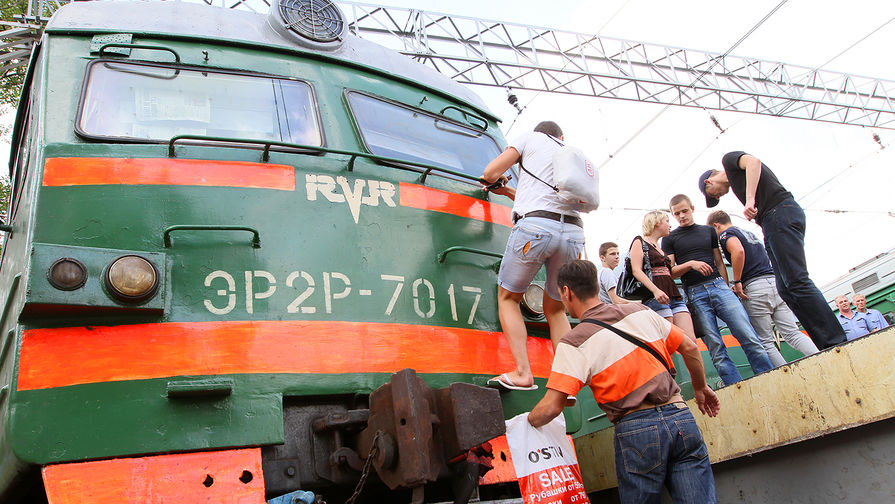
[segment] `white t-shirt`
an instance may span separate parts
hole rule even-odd
[[[552,160],[554,152],[562,146],[544,133],[536,132],[530,132],[522,135],[509,145],[519,151],[524,168],[542,180],[553,185],[553,173]],[[578,212],[569,210],[559,203],[554,190],[524,171],[520,169],[519,177],[513,209],[516,214],[522,215],[535,210],[545,210],[563,214],[577,216]]]
[[[613,270],[606,268],[601,268],[599,272],[599,278],[600,290],[598,295],[600,300],[605,303],[612,304],[612,300],[609,296],[609,291],[617,287],[617,279]]]

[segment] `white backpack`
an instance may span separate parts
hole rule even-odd
[[[565,145],[552,136],[546,135],[559,144],[560,148],[555,151],[552,158],[553,178],[555,185],[550,184],[536,176],[525,168],[520,161],[520,167],[527,173],[554,190],[560,202],[569,210],[581,212],[591,212],[599,207],[598,173],[594,165],[579,148]]]

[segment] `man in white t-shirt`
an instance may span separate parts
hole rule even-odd
[[[599,270],[599,283],[600,285],[599,298],[602,302],[609,304],[625,304],[631,302],[623,298],[619,297],[616,291],[617,283],[617,279],[614,270],[618,265],[620,261],[620,255],[617,244],[613,242],[602,243],[599,249],[599,256],[603,267]]]
[[[521,166],[516,190],[504,187],[492,192],[510,196],[514,201],[513,213],[514,227],[510,235],[498,275],[498,307],[501,326],[514,359],[516,368],[490,380],[488,384],[513,390],[536,390],[527,352],[527,331],[520,308],[522,296],[541,267],[545,265],[547,274],[543,304],[554,349],[562,336],[569,332],[571,328],[556,285],[557,272],[562,265],[579,257],[584,247],[583,224],[577,212],[568,209],[559,202],[554,189],[552,160],[554,152],[562,146],[563,132],[553,121],[543,121],[530,132],[510,143],[504,152],[488,164],[482,177],[488,184],[505,178],[503,174],[517,163]]]

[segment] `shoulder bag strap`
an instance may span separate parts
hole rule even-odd
[[[641,242],[643,253],[643,264],[642,268],[645,274],[652,280],[651,269],[651,264],[648,257],[649,251],[648,247],[644,238],[638,235],[634,239],[632,242],[632,246],[634,241],[640,240]],[[630,254],[629,252],[627,259],[630,260]],[[630,246],[629,249],[630,252]]]
[[[527,169],[524,166],[521,160],[521,156],[520,155],[519,165],[522,170],[529,175],[533,177],[537,180],[543,183],[552,189],[556,192],[560,191],[557,186],[552,185],[540,178],[535,175]]]
[[[610,330],[630,342],[645,350],[660,362],[674,378],[676,375],[676,370],[668,365],[668,364],[657,351],[652,348],[645,343],[626,332],[619,329],[611,325],[595,319],[588,318],[580,320],[581,323],[592,323]]]
[[[553,192],[558,192],[559,190],[557,186],[552,185],[540,178],[535,175],[530,171],[524,167],[521,158],[521,153],[520,155],[520,159],[518,164],[523,171],[549,187],[555,191]],[[545,133],[541,133],[543,134],[561,146],[565,145],[557,139],[552,136]]]
[[[649,259],[649,249],[647,244],[644,238],[640,237],[644,255],[643,263],[643,267],[644,271],[649,278],[652,279],[651,270],[651,263]]]

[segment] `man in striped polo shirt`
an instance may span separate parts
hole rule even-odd
[[[600,302],[597,269],[591,262],[577,260],[566,264],[559,271],[557,280],[563,304],[572,317],[582,322],[562,338],[557,348],[545,396],[529,414],[529,423],[535,427],[543,426],[562,412],[568,396],[574,396],[586,385],[590,386],[598,404],[615,426],[615,460],[621,502],[660,502],[662,486],[666,484],[674,502],[717,503],[713,476],[705,443],[671,373],[671,354],[679,351],[691,376],[697,405],[702,413],[714,417],[720,409],[720,401],[706,382],[702,360],[696,344],[684,336],[683,331],[641,304],[610,305]],[[627,334],[631,341],[613,330]]]

